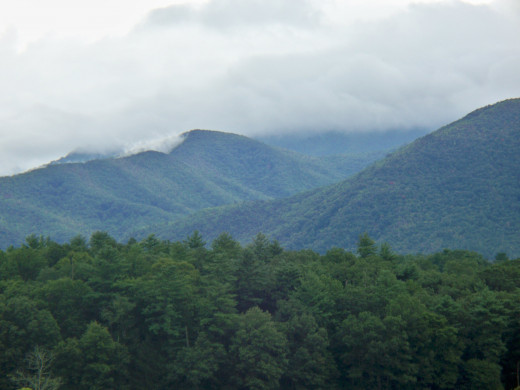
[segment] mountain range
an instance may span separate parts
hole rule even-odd
[[[349,132],[329,131],[314,133],[288,133],[270,134],[254,137],[256,139],[269,145],[295,151],[305,155],[316,156],[342,155],[345,154],[363,154],[369,152],[376,152],[392,150],[407,144],[428,133],[433,129],[429,130],[424,128],[414,128],[410,129],[401,129],[377,130],[358,132]]]
[[[302,193],[283,199],[245,203],[203,211],[173,224],[152,227],[160,236],[178,239],[197,230],[209,241],[224,230],[240,241],[248,241],[260,231],[289,248],[310,248],[320,251],[336,246],[354,250],[360,235],[365,232],[378,242],[386,242],[401,253],[420,252],[429,253],[447,248],[475,250],[489,257],[501,252],[520,257],[520,99],[511,99],[473,111],[461,119],[410,143],[351,177],[336,184]]]
[[[212,131],[194,130],[183,134],[181,143],[168,153],[150,151],[119,158],[98,155],[72,154],[45,167],[14,176],[0,178],[0,248],[19,244],[30,234],[42,234],[60,242],[79,234],[87,236],[97,230],[107,231],[122,240],[136,229],[163,222],[175,221],[200,209],[249,200],[265,200],[289,196],[302,191],[336,182],[351,175],[382,156],[382,151],[352,155],[311,157],[267,145],[240,135]]]
[[[62,243],[79,234],[89,237],[96,230],[106,231],[118,239],[143,238],[152,233],[162,238],[180,240],[198,230],[208,242],[225,231],[241,242],[248,242],[260,231],[289,249],[310,248],[321,252],[335,246],[355,250],[359,236],[365,232],[378,242],[385,242],[401,253],[419,252],[428,253],[446,248],[475,250],[489,257],[499,252],[520,257],[520,99],[510,99],[475,111],[390,153],[379,151],[351,154],[309,156],[272,146],[240,135],[206,130],[193,130],[182,135],[182,142],[168,153],[148,151],[125,157],[71,156],[30,172],[0,179],[0,249],[19,244],[30,234],[43,235]]]

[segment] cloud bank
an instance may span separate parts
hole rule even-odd
[[[209,0],[204,2],[179,3],[150,11],[128,34],[101,38],[88,42],[70,38],[44,35],[20,50],[15,27],[0,34],[0,175],[13,174],[53,160],[73,150],[139,150],[144,145],[151,148],[161,139],[195,128],[215,129],[249,135],[283,132],[356,131],[425,127],[433,130],[481,106],[520,95],[520,6],[516,0],[497,0],[481,4],[442,0],[411,3],[405,0],[382,1],[370,0],[326,1],[300,0],[285,3],[274,0]]]

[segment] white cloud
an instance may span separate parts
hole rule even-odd
[[[103,150],[148,144],[193,128],[217,129],[245,134],[281,131],[357,130],[425,126],[433,129],[485,104],[520,95],[520,8],[516,0],[476,1],[437,0],[409,1],[337,0],[281,2],[273,0],[212,0],[174,4],[158,0],[152,5],[160,7],[145,16],[142,9],[127,1],[111,0],[109,9],[100,20],[114,20],[117,12],[126,15],[120,27],[88,30],[94,26],[78,25],[88,39],[79,39],[71,21],[81,19],[76,12],[70,15],[62,34],[50,33],[43,26],[32,40],[26,40],[23,25],[6,28],[0,38],[0,174],[9,174],[47,162],[78,148]],[[96,4],[85,11],[85,20],[102,7]],[[61,18],[47,19],[44,11],[41,25],[47,25]],[[20,50],[20,35],[25,45]]]
[[[178,4],[156,10],[151,12],[146,22],[146,27],[160,27],[175,26],[186,23],[197,23],[213,28],[226,30],[243,27],[248,28],[255,28],[264,25],[290,25],[308,27],[318,22],[321,12],[319,8],[313,6],[309,0],[294,0],[290,2],[281,2],[277,0],[213,0],[195,8],[188,4]]]

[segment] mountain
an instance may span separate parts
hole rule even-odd
[[[448,248],[454,248],[474,250],[491,257],[498,252],[506,252],[511,255],[520,257],[520,99],[512,99],[476,110],[465,117],[417,140],[375,163],[354,176],[337,184],[279,200],[248,203],[203,211],[174,225],[154,226],[154,231],[169,238],[181,238],[197,229],[208,241],[225,230],[238,240],[246,241],[261,231],[288,248],[310,248],[324,250],[333,246],[355,249],[359,235],[366,231],[377,242],[387,242],[399,252],[432,252]]]
[[[401,129],[378,131],[348,132],[349,133],[335,131],[321,132],[316,134],[302,133],[304,134],[297,133],[266,135],[257,137],[258,140],[267,144],[298,152],[302,154],[314,156],[321,156],[370,153],[395,149],[409,143],[431,131],[425,129],[419,128],[405,130]]]
[[[78,234],[89,236],[94,230],[105,230],[118,238],[125,237],[130,231],[155,223],[174,221],[199,209],[249,200],[284,197],[309,189],[336,182],[353,173],[361,164],[359,158],[352,163],[347,157],[331,157],[323,158],[309,157],[269,146],[243,136],[221,132],[194,130],[183,135],[183,142],[169,153],[145,152],[122,158],[94,158],[97,156],[78,156],[19,175],[0,178],[0,247],[20,244],[28,234],[41,234],[57,241],[67,240]],[[82,163],[73,163],[75,157],[90,160]],[[367,162],[374,161],[376,155],[367,155]]]
[[[98,153],[80,152],[76,151],[70,153],[65,156],[58,159],[50,162],[49,165],[61,164],[78,163],[83,163],[94,160],[106,159],[111,158],[116,158],[120,154],[116,152],[112,153],[108,152],[109,153]]]

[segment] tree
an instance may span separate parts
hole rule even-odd
[[[232,285],[236,283],[236,272],[238,259],[241,255],[242,249],[239,243],[233,240],[229,234],[223,233],[212,242],[212,251],[206,258],[202,269],[205,274],[221,283],[226,283]]]
[[[116,240],[110,236],[107,232],[97,231],[92,234],[89,242],[90,248],[93,252],[93,253],[97,254],[104,249],[109,248],[116,248],[117,244]]]
[[[392,251],[391,248],[389,244],[385,242],[386,243],[381,244],[379,254],[380,257],[385,260],[390,261],[394,260],[396,256]]]
[[[86,252],[88,249],[87,241],[86,238],[80,235],[77,235],[70,240],[70,245],[73,250],[77,252]]]
[[[343,351],[341,358],[346,367],[346,371],[348,378],[355,388],[380,388],[380,384],[384,376],[384,367],[385,357],[384,338],[385,326],[381,319],[369,312],[362,312],[358,316],[350,315],[343,322],[340,331],[342,335]]]
[[[14,263],[14,266],[22,280],[26,281],[31,280],[35,280],[38,276],[41,270],[45,268],[47,264],[42,252],[37,249],[26,247],[21,247],[7,252],[7,261]]]
[[[265,300],[268,296],[268,286],[272,277],[270,274],[266,263],[258,258],[257,251],[249,246],[244,250],[240,259],[237,264],[236,277],[236,288],[238,299],[238,308],[240,312],[245,312],[250,308],[256,306],[262,306]]]
[[[445,317],[430,311],[417,297],[406,294],[402,294],[393,299],[386,307],[386,314],[403,320],[410,349],[411,361],[399,361],[397,354],[394,361],[398,362],[401,370],[408,366],[409,371],[413,370],[417,379],[416,388],[447,389],[453,389],[457,380],[462,351],[461,343],[457,338],[457,331],[455,327],[449,325]]]
[[[371,239],[366,232],[364,234],[359,237],[358,246],[358,252],[360,256],[360,257],[365,258],[372,255],[376,254],[376,246],[374,240]]]
[[[22,295],[6,299],[0,294],[0,372],[6,375],[10,373],[14,373],[22,364],[25,355],[33,349],[35,345],[42,345],[49,348],[57,344],[60,339],[60,333],[58,324],[49,311],[41,308],[37,303]],[[8,379],[0,374],[0,388],[10,388]]]
[[[193,265],[185,261],[179,262],[166,258],[161,258],[153,267],[151,273],[130,283],[130,287],[135,295],[135,299],[138,303],[136,310],[140,310],[148,327],[148,331],[162,339],[163,347],[177,348],[184,345],[189,346],[194,337],[193,328],[199,325],[196,316],[199,305],[199,272]]]
[[[64,389],[79,390],[100,390],[121,388],[126,376],[126,366],[128,359],[126,348],[114,341],[106,328],[96,322],[91,322],[80,339],[72,338],[59,345],[57,349],[56,364],[65,380]]]
[[[340,333],[343,344],[343,351],[341,358],[346,367],[346,372],[353,388],[358,389],[372,388],[376,389],[389,388],[404,388],[414,384],[416,368],[412,361],[410,345],[404,322],[401,317],[388,315],[382,319],[370,312],[363,312],[356,316],[350,315],[344,320],[340,329]]]
[[[331,380],[336,377],[337,371],[335,363],[331,353],[328,349],[329,343],[327,332],[324,328],[319,328],[313,316],[309,314],[304,313],[300,315],[294,315],[284,326],[288,341],[289,354],[288,367],[282,379],[282,388],[301,389],[322,389],[331,387]]]
[[[187,247],[191,249],[203,248],[207,242],[203,241],[202,237],[199,232],[195,230],[192,235],[187,237],[187,238],[184,242]]]
[[[500,252],[496,254],[495,258],[495,262],[499,263],[500,262],[507,262],[509,259],[506,253],[504,252]]]
[[[186,251],[187,257],[185,258],[199,270],[201,270],[206,261],[207,250],[205,246],[206,242],[202,238],[198,231],[195,231],[192,235],[187,238],[183,243]]]
[[[177,356],[177,358],[173,365],[172,370],[175,377],[170,379],[173,385],[172,388],[180,389],[215,389],[222,388],[222,384],[218,374],[221,367],[225,365],[228,359],[224,346],[218,342],[212,341],[206,333],[201,332],[193,346],[189,347],[184,347]]]
[[[230,347],[230,353],[233,360],[234,371],[230,380],[240,388],[245,388],[253,390],[270,389],[279,389],[279,381],[287,365],[287,341],[285,335],[278,330],[269,313],[263,311],[257,307],[253,307],[239,317],[237,332],[233,338]]]
[[[91,287],[81,280],[73,280],[69,278],[62,278],[57,280],[49,281],[38,291],[38,295],[43,298],[53,316],[60,325],[63,337],[79,337],[84,331],[89,321],[95,317],[97,311],[95,299],[95,294]]]
[[[272,260],[273,257],[282,253],[283,251],[278,241],[269,242],[269,240],[263,233],[258,233],[254,238],[252,243],[248,245],[248,248],[252,249],[255,255],[260,261],[264,262]]]
[[[26,386],[33,390],[58,390],[62,382],[61,378],[53,377],[51,373],[51,369],[54,358],[53,354],[40,346],[36,346],[32,352],[28,353],[26,358],[27,366],[25,369],[20,370],[11,378],[16,382]]]

